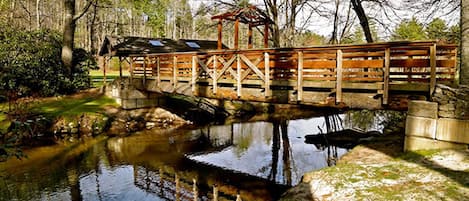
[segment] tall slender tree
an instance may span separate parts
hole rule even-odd
[[[76,24],[79,19],[84,15],[91,6],[94,0],[89,0],[86,5],[82,12],[78,15],[76,15],[75,0],[64,0],[64,12],[65,14],[63,32],[63,40],[61,56],[64,67],[66,68],[70,75],[70,77],[73,76],[73,56],[74,44]]]
[[[366,41],[369,43],[373,43],[374,40],[373,39],[371,31],[369,25],[368,18],[362,5],[362,0],[351,0],[352,5],[355,12],[360,22],[360,24],[362,28],[365,35]]]

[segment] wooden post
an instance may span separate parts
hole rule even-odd
[[[430,64],[431,70],[430,87],[430,96],[432,95],[435,89],[437,80],[436,76],[437,58],[436,44],[433,44],[430,48]]]
[[[103,85],[105,88],[106,84],[106,68],[107,60],[106,56],[104,56],[103,67]]]
[[[248,49],[252,49],[253,47],[253,31],[252,26],[250,23],[248,26]]]
[[[173,82],[173,90],[176,90],[177,84],[177,73],[178,75],[177,68],[177,56],[173,56],[173,80],[172,78]]]
[[[192,71],[191,86],[192,94],[195,95],[196,89],[196,80],[198,75],[197,70],[197,56],[193,55],[195,56],[192,56]]]
[[[234,27],[235,31],[234,29],[234,49],[239,49],[239,18],[236,18],[235,24]]]
[[[216,55],[214,55],[213,58],[213,69],[212,76],[213,74],[212,80],[213,94],[216,94],[217,92],[217,66],[218,64]]]
[[[119,78],[122,78],[123,75],[122,70],[122,59],[123,61],[122,57],[119,57]]]
[[[298,59],[297,80],[297,101],[301,102],[303,99],[303,52],[299,51],[301,52],[298,52]]]
[[[146,85],[146,62],[147,58],[145,55],[143,58],[143,86],[145,89]]]
[[[133,71],[134,65],[134,57],[130,57],[130,64],[129,68],[130,78],[130,82],[131,86],[133,84],[134,70]]]
[[[454,56],[454,65],[452,70],[451,68],[451,72],[453,72],[451,76],[452,82],[454,85],[458,85],[459,84],[459,80],[455,78],[459,77],[458,62],[459,61],[458,56],[458,47],[454,48],[455,51]]]
[[[383,100],[382,100],[384,105],[387,105],[389,100],[389,92],[390,68],[390,63],[391,57],[390,52],[391,54],[390,48],[386,48],[385,51],[384,71],[384,77],[383,96]]]
[[[222,19],[220,19],[218,23],[218,40],[217,49],[220,50],[222,49]]]
[[[264,89],[264,93],[266,98],[271,96],[270,83],[270,57],[268,52],[264,52],[264,62],[265,78]]]
[[[242,71],[240,55],[239,54],[235,55],[237,56],[237,72],[236,76],[237,86],[236,84],[237,88],[237,94],[238,98],[240,98],[242,94],[241,90],[242,86],[242,79],[241,81],[242,77]]]
[[[160,59],[159,55],[156,59],[156,64],[157,70],[156,68],[157,73],[156,71],[157,75],[157,84],[159,88],[161,83],[160,68]]]
[[[337,51],[336,64],[336,104],[342,102],[342,85],[343,71],[342,67],[343,63],[343,59],[342,50],[338,49]]]
[[[264,29],[264,48],[268,48],[269,47],[268,43],[269,39],[268,40],[269,36],[269,24],[267,21],[264,26],[265,26]]]

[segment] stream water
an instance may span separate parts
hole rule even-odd
[[[236,200],[237,196],[244,200],[276,200],[287,188],[300,182],[302,175],[309,171],[333,165],[336,159],[347,152],[347,149],[331,146],[318,146],[305,143],[305,135],[318,133],[325,130],[325,117],[315,117],[310,119],[269,121],[238,123],[197,128],[191,127],[163,131],[147,130],[127,137],[97,138],[70,145],[57,145],[26,150],[27,158],[20,160],[13,159],[0,164],[0,200],[195,200],[212,200],[214,196],[221,200]],[[345,127],[350,127],[346,120],[340,123]],[[366,129],[376,130],[383,129],[375,126]],[[348,119],[343,115],[338,115],[342,119]]]

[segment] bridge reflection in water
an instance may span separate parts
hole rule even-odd
[[[303,143],[305,131],[313,133],[324,125],[324,117],[305,120],[281,120],[270,122],[238,123],[227,125],[212,126],[189,131],[185,134],[174,135],[158,134],[143,134],[120,139],[111,139],[107,145],[113,158],[117,160],[130,161],[133,165],[134,183],[137,187],[166,199],[173,200],[212,200],[216,198],[220,200],[235,200],[239,197],[243,200],[276,200],[286,188],[298,183],[304,173],[313,169],[317,169],[332,165],[331,161],[345,153],[347,149],[325,146],[320,149],[313,145]],[[157,139],[151,136],[158,135]]]

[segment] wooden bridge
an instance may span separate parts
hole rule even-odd
[[[404,94],[419,95],[428,95],[432,93],[437,83],[450,83],[455,81],[457,61],[457,45],[440,45],[433,41],[423,41],[421,42],[392,42],[356,45],[340,45],[297,48],[275,48],[240,50],[214,50],[130,55],[130,78],[132,83],[139,88],[144,90],[220,99],[258,101],[273,103],[281,103],[315,105],[328,105],[341,103],[353,107],[370,107],[370,104],[379,107],[390,104],[394,95]]]

